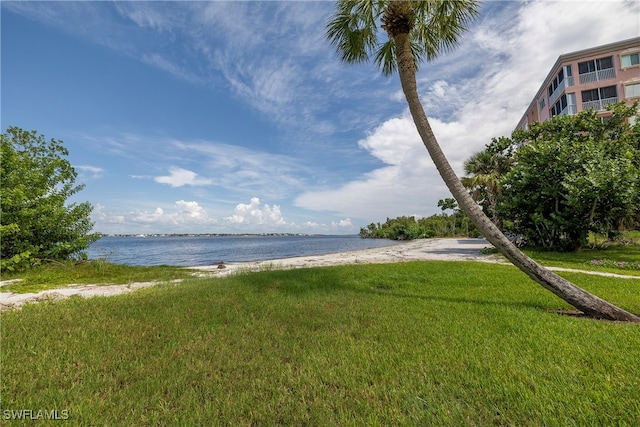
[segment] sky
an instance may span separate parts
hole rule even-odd
[[[63,141],[78,176],[76,182],[85,186],[70,202],[91,202],[94,230],[104,233],[271,233],[356,234],[368,224],[404,215],[422,217],[442,212],[436,202],[450,196],[420,140],[407,109],[397,76],[385,77],[371,64],[345,65],[325,37],[325,26],[336,5],[329,1],[145,2],[17,2],[1,1],[1,127],[17,126]],[[484,1],[480,15],[461,39],[459,47],[420,67],[417,77],[420,96],[433,129],[453,168],[462,177],[464,161],[495,138],[512,132],[559,55],[640,35],[640,1],[569,1]]]

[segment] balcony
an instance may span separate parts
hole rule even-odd
[[[552,93],[549,99],[549,105],[553,104],[558,97],[564,90],[564,89],[568,87],[573,86],[574,83],[573,76],[567,76],[558,86]]]
[[[607,68],[609,69],[604,69],[582,74],[579,75],[580,84],[590,83],[602,80],[612,79],[615,78],[615,68]]]
[[[577,114],[577,109],[576,105],[568,105],[557,115],[560,116],[569,115],[573,115]]]
[[[613,98],[608,98],[591,101],[585,102],[582,103],[582,110],[594,109],[597,111],[605,110],[605,107],[610,104],[618,102],[618,97],[611,97]]]

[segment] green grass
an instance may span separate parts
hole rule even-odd
[[[571,253],[549,252],[530,250],[525,250],[525,253],[543,265],[594,271],[600,271],[631,275],[640,276],[640,270],[636,269],[607,267],[593,265],[591,261],[604,259],[619,262],[624,262],[637,265],[640,264],[640,244],[635,244],[631,245],[610,245],[603,248],[591,249],[587,248]]]
[[[113,264],[101,259],[76,263],[70,262],[56,262],[46,263],[38,267],[16,274],[2,274],[2,281],[17,278],[22,280],[2,287],[2,290],[18,293],[36,292],[49,289],[64,287],[70,284],[127,284],[135,282],[158,281],[163,282],[192,277],[193,271],[178,267],[164,266],[156,266],[148,267]]]
[[[567,426],[640,426],[640,327],[551,313],[568,306],[510,266],[468,262],[414,262],[383,265],[362,265],[251,273],[221,278],[187,280],[179,285],[163,285],[109,298],[80,299],[36,304],[2,314],[2,409],[68,409],[69,419],[61,425],[261,425],[302,425]],[[575,283],[631,311],[640,313],[640,281],[562,273]]]

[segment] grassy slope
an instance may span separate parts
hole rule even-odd
[[[640,425],[639,326],[598,321],[549,313],[567,306],[512,267],[468,262],[418,262],[388,265],[364,265],[245,274],[227,278],[191,280],[177,286],[166,285],[121,296],[86,300],[75,298],[50,304],[39,304],[2,314],[2,408],[69,409],[70,425],[155,425],[162,424],[185,425],[520,425]],[[567,274],[575,283],[634,312],[640,312],[640,281]]]

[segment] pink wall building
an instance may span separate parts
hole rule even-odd
[[[640,98],[640,37],[635,38],[562,55],[557,60],[518,124],[516,129],[526,129],[532,122],[543,122],[556,115],[575,114],[581,111],[593,108],[603,117],[609,114],[605,109],[606,105],[623,101],[629,105]]]

